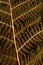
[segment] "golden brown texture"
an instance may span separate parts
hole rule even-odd
[[[43,20],[42,20],[40,12],[43,6],[42,5],[42,1],[40,0],[0,0],[0,65],[43,65]]]

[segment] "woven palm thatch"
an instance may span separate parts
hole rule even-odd
[[[41,15],[43,12],[42,10],[43,6],[42,0],[0,0],[0,65],[43,65],[43,16],[42,18],[43,15]]]

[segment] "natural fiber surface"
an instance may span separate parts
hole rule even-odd
[[[43,5],[42,0],[0,0],[0,65],[43,65]]]

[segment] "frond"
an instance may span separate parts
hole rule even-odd
[[[0,0],[0,65],[43,65],[43,4],[42,0]]]

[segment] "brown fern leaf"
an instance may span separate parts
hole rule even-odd
[[[43,7],[42,2],[41,0],[0,0],[0,65],[43,65],[43,22],[42,18],[40,14],[40,12],[42,8]]]

